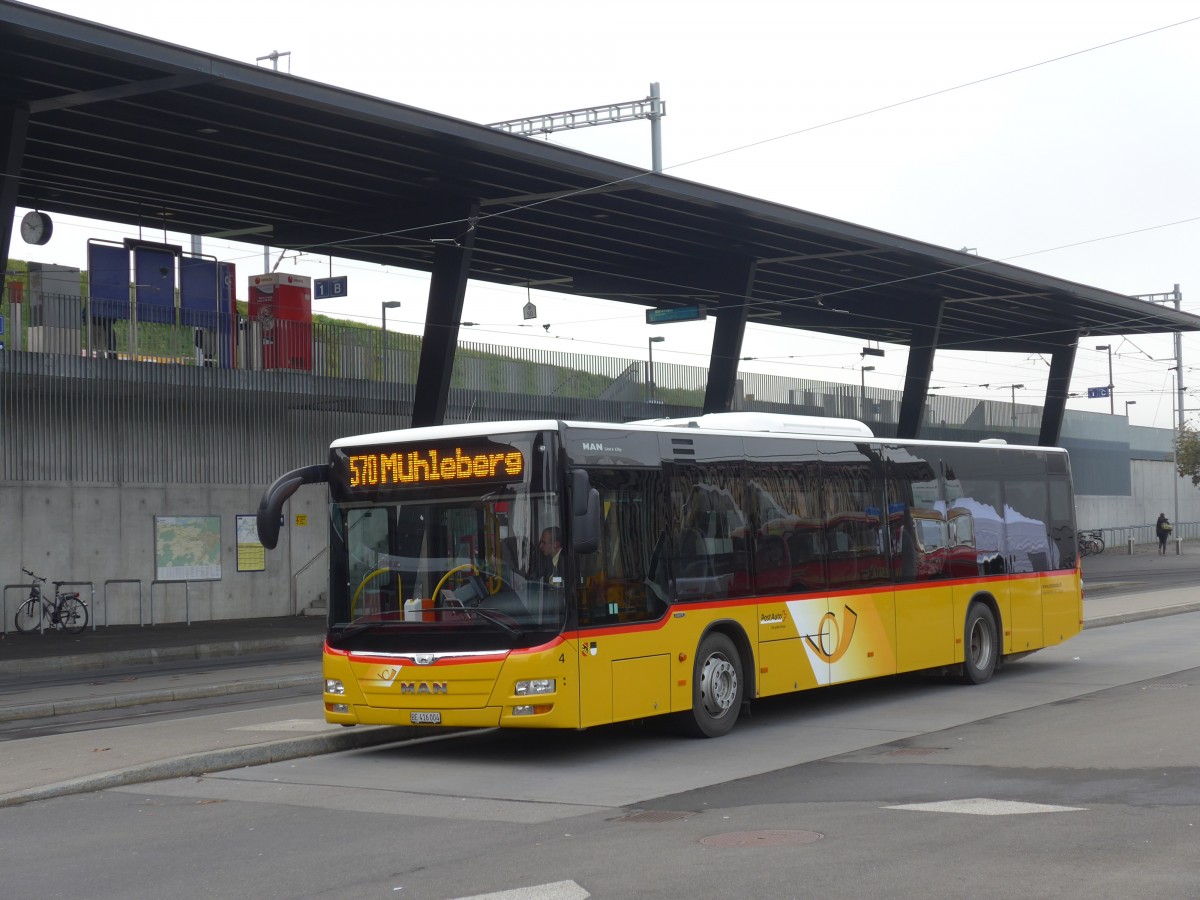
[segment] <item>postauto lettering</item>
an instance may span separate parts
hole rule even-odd
[[[523,456],[520,451],[509,449],[476,452],[460,447],[455,447],[451,450],[428,449],[395,452],[379,451],[348,455],[349,487],[361,488],[391,485],[419,485],[438,482],[483,482],[518,480],[523,472]]]

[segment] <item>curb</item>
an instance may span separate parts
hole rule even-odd
[[[417,736],[434,737],[430,729],[401,726],[366,726],[364,730],[353,729],[301,738],[288,739],[243,747],[203,752],[176,758],[88,776],[0,795],[0,809],[36,801],[160,780],[204,775],[213,772],[261,765],[303,757],[401,742]],[[447,729],[436,734],[448,733]]]
[[[1176,605],[1101,616],[1085,620],[1083,627],[1084,629],[1129,623],[1149,619],[1200,611],[1200,601]]]
[[[319,651],[324,639],[322,635],[317,637],[305,636],[239,641],[230,641],[183,645],[172,647],[90,653],[62,656],[0,661],[0,676],[40,675],[103,669],[120,666],[244,656],[309,648]]]
[[[190,687],[168,688],[103,697],[82,698],[0,707],[0,723],[42,718],[111,709],[119,709],[152,704],[299,687],[319,688],[323,681],[319,674],[243,680],[235,682],[221,682]]]

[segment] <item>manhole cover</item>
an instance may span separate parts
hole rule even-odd
[[[813,843],[823,838],[823,834],[814,831],[792,830],[766,830],[737,832],[715,835],[700,840],[703,845],[715,847],[775,847],[796,846]]]
[[[654,810],[647,811],[635,811],[616,820],[617,821],[643,823],[657,823],[687,819],[696,813],[689,812]]]

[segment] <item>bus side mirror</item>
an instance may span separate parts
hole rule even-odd
[[[592,487],[586,471],[575,469],[572,473],[571,494],[572,529],[572,543],[574,551],[581,554],[595,553],[599,546],[600,526],[600,501],[598,491]]]
[[[273,549],[277,546],[283,505],[301,485],[328,482],[330,469],[327,464],[302,467],[287,473],[276,480],[262,495],[256,515],[256,522],[259,540],[267,550]]]

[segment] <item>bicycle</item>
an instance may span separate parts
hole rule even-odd
[[[54,589],[53,601],[47,598],[41,588],[48,580],[23,567],[23,572],[33,579],[29,597],[18,607],[15,617],[15,625],[18,632],[30,632],[36,629],[44,629],[46,622],[52,629],[61,629],[72,634],[78,634],[86,628],[89,616],[87,604],[81,600],[78,592],[63,592],[60,587],[67,582],[53,581]]]
[[[1104,542],[1098,531],[1094,532],[1079,532],[1078,537],[1078,548],[1082,556],[1095,555],[1103,553],[1105,546]]]

